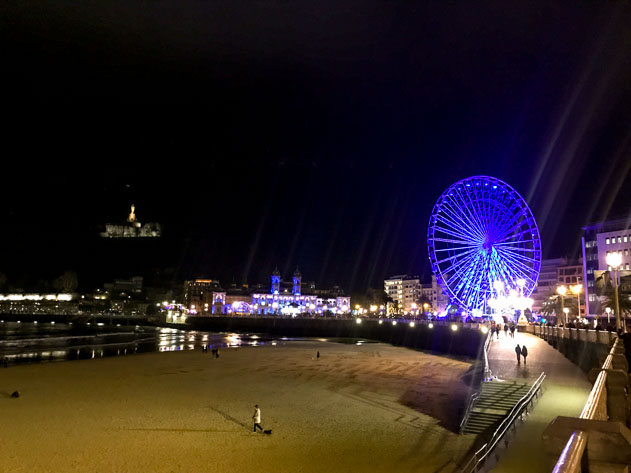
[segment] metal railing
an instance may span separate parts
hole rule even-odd
[[[609,354],[605,360],[589,395],[585,405],[579,417],[580,419],[599,420],[607,420],[606,405],[607,390],[606,386],[607,380],[607,370],[611,369],[613,365],[613,356],[622,342],[618,337],[614,342]],[[586,450],[587,442],[587,432],[579,430],[575,430],[570,437],[563,450],[554,468],[553,473],[578,473],[582,471],[582,463],[586,461],[584,454]]]
[[[491,378],[491,371],[489,365],[488,358],[487,354],[489,349],[492,336],[492,332],[489,331],[483,348],[484,368],[484,375],[483,382],[489,381]],[[475,403],[478,399],[480,395],[480,391],[477,391],[471,394],[470,399],[462,419],[460,426],[460,433],[462,433],[467,423],[471,413],[471,411]]]
[[[466,410],[460,425],[460,433],[463,433],[463,431],[467,423],[471,413],[472,408],[475,403],[478,399],[480,395],[480,392],[475,392],[471,394],[469,403]]]
[[[484,361],[485,365],[484,372],[484,380],[487,381],[491,379],[492,378],[492,374],[489,365],[488,356],[488,352],[490,348],[490,344],[492,337],[492,333],[493,332],[489,331],[485,342],[484,349]]]
[[[527,410],[529,404],[532,403],[533,398],[539,391],[546,376],[543,371],[526,394],[517,402],[507,417],[502,422],[498,428],[494,432],[489,441],[482,446],[463,467],[461,471],[465,473],[477,472],[479,468],[496,447],[498,443],[504,436],[517,419]]]

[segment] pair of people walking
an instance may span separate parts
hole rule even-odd
[[[526,364],[526,359],[528,355],[528,351],[525,345],[521,347],[518,343],[515,348],[515,350],[517,358],[518,366],[521,362],[521,358],[522,356],[524,360],[524,364]]]

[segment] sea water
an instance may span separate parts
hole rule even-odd
[[[209,349],[236,346],[258,346],[277,343],[276,339],[262,335],[254,334],[214,333],[162,327],[144,326],[124,326],[101,324],[78,324],[46,322],[27,323],[0,321],[0,363],[15,364],[84,359],[91,359],[109,356],[124,356],[140,353],[173,351],[202,349],[206,345]]]

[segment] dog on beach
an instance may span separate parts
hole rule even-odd
[[[267,430],[264,430],[264,434],[271,435],[272,431],[271,429]]]

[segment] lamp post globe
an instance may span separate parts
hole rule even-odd
[[[621,319],[618,295],[618,268],[622,262],[622,254],[619,252],[611,252],[606,257],[606,261],[607,265],[611,267],[613,271],[613,282],[615,305],[615,310],[617,329],[618,331],[622,330],[622,333],[626,333],[626,324],[623,325]]]
[[[567,292],[567,287],[563,285],[557,287],[556,291],[561,297],[561,312],[565,312],[564,303],[564,297]],[[565,323],[567,326],[567,312],[566,315],[566,319]]]

